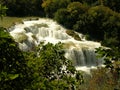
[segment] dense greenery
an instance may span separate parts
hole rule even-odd
[[[22,53],[19,49],[16,42],[15,42],[9,34],[9,33],[6,32],[4,28],[0,28],[0,88],[1,90],[10,89],[14,90],[17,89],[23,89],[27,87],[31,80],[29,69],[27,66],[26,60],[25,59]]]
[[[44,44],[40,44],[40,45],[36,50],[35,52],[28,53],[24,54],[26,58],[28,61],[28,66],[31,67],[31,68],[33,72],[33,76],[34,78],[32,82],[32,89],[36,90],[37,89],[47,90],[45,89],[53,90],[62,90],[74,88],[79,87],[79,86],[83,81],[83,79],[80,73],[81,72],[76,71],[74,67],[71,62],[72,61],[67,60],[64,56],[64,50],[62,49],[62,45],[63,44],[59,43],[55,45],[49,43],[45,45]]]
[[[54,17],[54,13],[59,9],[64,8],[68,7],[66,6],[72,1],[70,0],[43,0],[42,7],[43,7],[47,17],[49,17],[53,18]]]
[[[74,3],[70,3],[67,7],[68,8],[60,9],[55,13],[55,17],[54,17],[56,21],[57,21],[61,24],[70,29],[73,29],[73,26],[76,22],[77,21],[80,19],[78,17],[82,15],[84,12],[85,14],[85,12],[88,8],[86,5],[85,7],[79,2],[72,2]]]
[[[6,10],[7,10],[6,6],[5,6],[1,4],[0,5],[0,17],[2,20],[3,16],[7,15],[6,14]]]
[[[109,90],[114,89],[116,90],[120,88],[120,51],[120,0],[30,0],[32,1],[26,0],[0,0],[0,17],[2,18],[5,14],[7,9],[7,16],[42,16],[52,18],[65,27],[71,30],[66,32],[75,38],[80,40],[79,36],[73,31],[76,31],[84,34],[90,39],[100,41],[104,45],[111,49],[97,49],[98,53],[102,56],[106,56],[104,66],[105,64],[105,69],[101,68],[98,68],[98,71],[92,71],[93,75],[90,79],[90,81],[87,89],[92,90],[102,90],[100,89]],[[4,90],[6,89],[10,89],[14,90],[18,89],[22,90],[23,89],[31,89],[35,90],[38,89],[47,90],[45,89],[54,90],[68,90],[81,89],[80,85],[83,81],[81,73],[77,72],[71,62],[64,57],[64,52],[62,49],[62,45],[61,43],[54,45],[50,43],[46,45],[42,44],[33,52],[22,52],[18,47],[16,42],[10,36],[5,30],[4,28],[0,27],[0,89]],[[94,88],[90,88],[93,84]],[[103,85],[104,82],[104,87]]]
[[[119,36],[120,20],[120,14],[113,11],[107,7],[103,6],[99,6],[91,7],[90,8],[78,2],[74,2],[70,4],[69,4],[67,8],[65,9],[60,9],[56,12],[55,16],[55,20],[59,21],[58,22],[66,27],[74,30],[81,33],[90,35],[93,39],[102,40],[104,44],[108,45],[105,42],[106,40],[110,42],[108,43],[111,44],[111,43],[115,45],[118,45],[120,43],[119,38],[120,38]],[[115,39],[113,40],[109,41],[111,40],[109,39]],[[73,3],[73,8],[72,6]],[[76,7],[79,6],[78,8]]]
[[[30,0],[32,1],[28,0],[0,0],[0,1],[4,6],[5,4],[8,9],[7,12],[8,17],[9,16],[40,16],[38,15],[43,16],[44,16],[44,14],[43,10],[41,6],[42,2],[42,0]]]

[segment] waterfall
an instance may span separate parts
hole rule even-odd
[[[38,20],[33,20],[29,21],[25,20],[25,22],[23,19],[23,23],[19,24],[17,24],[8,29],[8,30],[11,35],[19,45],[19,48],[24,51],[26,51],[33,50],[35,46],[37,46],[39,43],[44,41],[46,43],[50,42],[51,43],[55,44],[59,42],[60,42],[64,43],[64,47],[65,51],[66,51],[65,56],[67,59],[72,60],[73,64],[77,67],[75,68],[85,71],[87,67],[89,70],[92,67],[97,67],[95,66],[101,63],[97,61],[95,54],[95,48],[97,48],[101,46],[101,44],[97,42],[89,41],[85,40],[84,35],[77,33],[78,35],[81,39],[81,41],[76,40],[71,36],[66,33],[66,29],[58,24],[54,21],[50,19],[39,18]]]
[[[83,66],[88,66],[97,65],[97,60],[96,59],[94,50],[90,50],[82,48],[83,49],[77,49],[79,50],[74,49],[68,50],[66,52],[66,58],[70,59],[71,60],[75,60],[73,62],[75,66],[80,66],[78,65]]]

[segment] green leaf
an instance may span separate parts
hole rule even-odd
[[[19,74],[9,74],[8,77],[9,75],[10,80],[16,79],[18,76],[19,78]]]

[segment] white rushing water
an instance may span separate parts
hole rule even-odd
[[[84,36],[82,34],[78,34],[81,39],[81,41],[79,41],[75,40],[72,36],[70,36],[66,33],[66,29],[61,26],[54,21],[50,19],[39,18],[38,20],[30,20],[32,21],[26,20],[22,22],[24,23],[14,25],[10,29],[9,27],[9,31],[11,35],[15,40],[15,41],[19,43],[19,48],[24,51],[29,51],[33,49],[34,49],[35,46],[39,44],[39,43],[44,41],[46,43],[50,42],[51,43],[55,44],[59,42],[60,42],[64,43],[65,51],[66,51],[65,56],[68,59],[72,60],[74,65],[75,65],[77,70],[82,70],[87,72],[91,69],[89,68],[93,68],[100,64],[99,60],[96,60],[95,52],[95,48],[97,48],[101,46],[101,44],[97,42],[89,41],[85,40]]]

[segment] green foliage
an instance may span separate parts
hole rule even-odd
[[[120,55],[119,52],[120,54],[119,49],[118,47],[114,47],[114,48],[109,49],[111,48],[98,48],[96,52],[96,53],[101,56],[98,57],[102,57],[105,56],[104,61],[105,59],[105,63],[104,63],[106,67],[107,68],[111,68],[109,69],[114,70],[114,68],[116,72],[117,70],[117,73],[120,73],[120,69],[119,65],[113,65],[115,64],[119,64],[120,62],[119,57],[120,59]],[[116,67],[117,66],[119,67]]]
[[[21,51],[19,49],[17,45],[11,37],[5,30],[4,28],[0,28],[0,88],[1,90],[10,89],[14,90],[17,89],[23,89],[27,87],[30,83],[28,83],[31,79],[30,80],[30,76],[29,73],[30,75],[29,69],[26,64],[26,62],[23,56]]]
[[[80,72],[77,72],[72,64],[72,62],[68,60],[64,57],[64,50],[62,49],[62,45],[63,44],[59,43],[55,45],[49,43],[45,45],[44,46],[44,42],[37,47],[37,48],[35,52],[28,52],[24,53],[24,57],[25,55],[27,62],[28,60],[28,67],[31,68],[33,78],[32,85],[30,88],[34,89],[51,90],[60,90],[71,89],[72,87],[72,85],[77,87],[79,85],[83,82],[83,78]]]
[[[71,0],[74,2],[78,1],[82,3],[83,4],[85,4],[91,6],[95,6],[99,4],[99,0]]]
[[[105,64],[105,69],[98,68],[98,71],[92,72],[92,76],[90,80],[90,85],[88,85],[88,89],[93,90],[99,90],[103,89],[105,90],[118,89],[115,87],[120,87],[120,60],[120,23],[120,14],[114,11],[120,12],[119,5],[120,0],[42,0],[30,0],[32,1],[26,0],[0,0],[0,3],[2,2],[2,5],[0,4],[0,17],[4,17],[6,10],[7,10],[7,15],[16,16],[26,16],[37,15],[44,16],[45,12],[48,17],[54,18],[57,22],[70,29],[74,29],[76,31],[81,33],[86,34],[86,37],[102,41],[102,44],[110,47],[112,49],[104,49],[98,48],[97,52],[102,58],[104,55]],[[64,51],[61,43],[54,45],[50,43],[45,45],[41,44],[35,52],[21,52],[17,46],[17,44],[3,28],[0,28],[0,85],[0,89],[4,90],[7,89],[18,89],[22,90],[27,88],[35,90],[39,89],[44,90],[63,90],[80,89],[80,85],[83,81],[83,76],[82,78],[81,73],[77,72],[71,62],[64,57]],[[65,31],[70,35],[74,37],[75,39],[80,40],[77,34],[72,31]],[[19,43],[28,38],[24,35],[22,35],[18,37]],[[45,23],[40,25],[35,25],[38,27],[48,27]],[[35,39],[37,37],[33,36]],[[111,9],[107,8],[110,7]]]
[[[0,18],[3,19],[3,18],[6,14],[7,7],[2,5],[1,3],[0,5]]]
[[[84,5],[79,2],[74,2],[70,3],[67,7],[68,11],[71,12],[71,15],[75,14],[76,16],[79,12],[79,14],[84,13],[87,9]]]
[[[72,2],[74,3],[70,3],[67,7],[68,8],[63,9],[59,9],[55,14],[55,15],[54,19],[61,24],[70,29],[73,29],[73,27],[76,22],[79,18],[75,18],[78,17],[86,12],[88,8],[89,7],[85,6],[82,4],[78,2]]]
[[[119,8],[120,4],[120,0],[102,0],[104,1],[104,5],[111,8],[113,10],[120,13],[120,6]]]
[[[18,0],[20,1],[16,0],[11,0],[7,1],[9,0],[2,1],[4,0],[0,0],[0,1],[4,2],[2,3],[8,7],[7,14],[9,16],[37,16],[35,15],[39,16],[37,15],[43,16],[44,15],[43,10],[41,6],[42,2],[42,0],[30,0],[32,1],[26,0]]]
[[[108,8],[109,7],[99,6],[95,6],[97,7],[92,7],[87,11],[89,12],[87,12],[81,16],[79,16],[79,20],[77,22],[74,26],[74,30],[79,31],[77,32],[82,32],[82,33],[90,35],[93,38],[99,40],[107,40],[111,38],[115,38],[118,42],[119,44],[119,38],[118,40],[119,36],[118,31],[120,27],[119,22],[120,22],[120,18],[118,13],[116,13]],[[114,42],[114,43],[118,45],[117,42]]]
[[[69,23],[70,21],[69,13],[70,14],[67,10],[68,9],[59,9],[55,14],[55,15],[54,19],[61,24],[66,27],[71,27],[71,24]]]
[[[40,49],[39,57],[40,56],[41,63],[40,67],[41,69],[40,71],[42,72],[43,76],[50,79],[51,78],[57,78],[57,79],[61,77],[61,74],[59,77],[59,74],[64,72],[64,70],[62,70],[64,65],[65,65],[65,67],[71,66],[70,67],[74,68],[71,63],[70,65],[69,63],[71,62],[67,62],[69,61],[64,57],[64,53],[65,53],[62,49],[62,45],[63,44],[59,43],[55,45],[54,45],[50,43],[49,43],[46,45],[42,46],[42,49]],[[68,73],[74,74],[75,72],[75,68],[74,71],[73,73],[72,69],[66,69],[68,70]],[[47,72],[44,72],[45,71]]]
[[[85,37],[86,40],[92,40],[90,36],[91,35],[86,34]]]
[[[43,7],[47,17],[53,18],[54,17],[54,13],[58,10],[62,8],[66,8],[67,6],[70,2],[70,0],[44,0],[42,4],[42,8]]]
[[[76,31],[84,34],[90,37],[87,38],[94,40],[101,41],[102,41],[102,44],[110,47],[114,45],[114,46],[118,47],[120,43],[120,37],[119,33],[120,25],[120,14],[113,11],[110,8],[103,6],[105,2],[106,1],[99,0],[101,1],[92,1],[88,2],[87,0],[83,2],[82,0],[76,0],[69,4],[68,4],[67,8],[61,9],[58,10],[55,14],[55,15],[54,19],[61,24],[66,27],[70,29],[72,29]],[[100,6],[92,5],[94,7],[87,6],[84,4],[82,4],[86,2],[87,3],[93,2],[94,5],[94,2],[99,3],[104,3]],[[79,2],[74,2],[77,1]]]
[[[85,13],[88,9],[88,7],[84,5],[79,2],[72,2],[74,3],[70,3],[67,8],[67,9],[70,14],[69,13],[70,22],[69,23],[71,27],[67,27],[73,29],[73,25],[77,22],[75,21],[78,21],[79,18],[76,17],[78,17]],[[71,23],[71,21],[72,21],[72,22]]]

